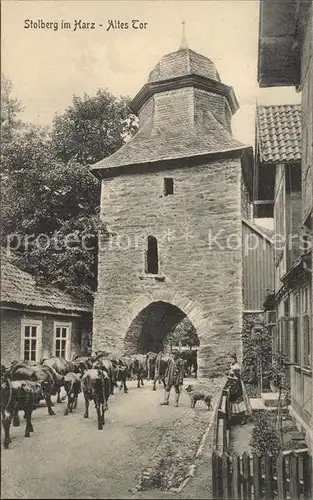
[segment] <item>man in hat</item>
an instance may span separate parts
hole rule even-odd
[[[174,385],[175,393],[175,407],[178,407],[179,397],[180,397],[181,387],[183,383],[185,364],[183,360],[180,356],[179,350],[175,348],[172,350],[170,358],[166,369],[165,378],[165,392],[164,401],[160,404],[168,407],[171,389]]]

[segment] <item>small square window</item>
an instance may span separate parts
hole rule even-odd
[[[174,193],[174,185],[173,178],[164,178],[164,196],[173,195]]]

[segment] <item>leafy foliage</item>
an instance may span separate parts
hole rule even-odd
[[[1,152],[2,168],[1,172],[2,216],[1,244],[16,250],[17,264],[23,269],[34,274],[40,284],[53,284],[81,298],[92,299],[96,287],[98,243],[98,234],[107,234],[99,216],[100,184],[89,171],[87,164],[100,160],[120,147],[127,136],[135,131],[136,124],[125,99],[115,97],[104,91],[99,91],[95,97],[85,95],[83,99],[74,96],[73,103],[62,116],[56,117],[52,132],[44,128],[31,125],[22,124],[18,116],[21,106],[11,95],[12,86],[10,82],[6,92],[1,94],[1,108],[4,112],[4,118],[0,127],[6,131],[6,140]]]
[[[55,150],[57,157],[66,162],[73,159],[83,165],[92,164],[115,152],[119,147],[123,145],[124,141],[129,135],[133,135],[137,130],[137,120],[136,115],[132,114],[128,106],[128,99],[124,98],[117,98],[108,92],[101,89],[92,97],[86,94],[81,98],[74,95],[72,105],[66,110],[62,116],[55,116],[52,137]]]
[[[271,421],[264,411],[256,413],[253,420],[254,424],[254,427],[252,431],[252,436],[250,442],[253,452],[263,457],[267,454],[271,454],[275,462],[278,455],[281,450],[281,441],[280,436],[278,432],[273,426]]]
[[[272,335],[268,328],[267,329],[264,325],[260,330],[254,329],[255,324],[253,319],[245,323],[242,336],[243,346],[243,380],[247,383],[254,385],[257,385],[258,379],[258,358],[262,368],[263,380],[265,386],[269,384],[271,362],[272,360]]]
[[[195,329],[193,325],[187,316],[181,320],[169,334],[167,337],[167,343],[177,346],[181,342],[185,347],[185,345],[190,347],[199,345],[199,339]]]
[[[19,114],[22,109],[21,103],[17,99],[12,96],[12,92],[13,86],[11,80],[1,73],[1,137],[2,147],[6,142],[10,140],[16,131],[22,126],[22,122],[19,118]]]

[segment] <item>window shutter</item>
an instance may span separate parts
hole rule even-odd
[[[307,314],[303,316],[303,332],[304,360],[304,365],[306,366],[310,366],[311,364],[311,348],[310,321],[309,314],[308,316]]]

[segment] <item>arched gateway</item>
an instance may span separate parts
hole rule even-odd
[[[199,375],[217,375],[224,372],[229,353],[234,350],[240,355],[243,304],[242,299],[242,277],[243,257],[241,245],[243,208],[249,198],[246,154],[247,148],[233,138],[231,131],[231,118],[239,106],[232,88],[222,83],[213,62],[183,45],[178,51],[165,55],[150,73],[148,81],[132,101],[131,107],[139,117],[139,132],[115,153],[94,165],[90,170],[102,181],[101,216],[110,234],[106,242],[102,243],[98,261],[98,287],[94,308],[94,349],[105,348],[123,350],[151,350],[160,347],[168,335],[183,321],[193,326],[200,342],[199,353]]]

